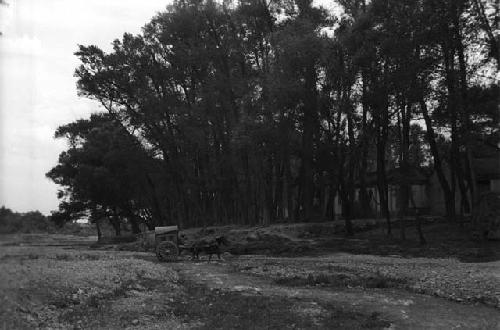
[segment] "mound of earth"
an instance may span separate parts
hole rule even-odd
[[[344,232],[344,222],[340,221],[313,223],[279,224],[257,227],[246,227],[233,225],[227,226],[215,226],[203,228],[194,228],[183,230],[178,234],[182,245],[189,246],[201,241],[212,241],[219,236],[225,236],[229,242],[229,246],[223,246],[222,250],[236,255],[249,254],[260,254],[275,255],[294,254],[311,251],[318,239],[325,239]],[[128,241],[111,247],[111,249],[134,251],[154,251],[154,231],[141,234],[135,242]],[[355,230],[359,232],[368,230],[378,226],[378,220],[362,220],[353,222]],[[116,244],[119,242],[105,242],[109,244]]]

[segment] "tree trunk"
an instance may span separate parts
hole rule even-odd
[[[113,207],[112,210],[112,215],[108,216],[109,221],[111,224],[115,232],[115,236],[121,236],[121,221],[116,207]]]
[[[102,231],[100,225],[100,218],[96,218],[95,221],[96,229],[97,231],[98,241],[101,241],[102,237]]]
[[[314,63],[310,63],[306,68],[305,83],[304,118],[303,127],[302,150],[302,196],[303,216],[305,221],[310,221],[313,214],[313,193],[314,189],[313,172],[313,158],[314,138],[315,126],[317,122],[316,105],[316,75]]]
[[[465,52],[463,42],[462,43],[463,37],[460,30],[459,19],[460,21],[460,14],[464,7],[460,7],[458,12],[454,16],[455,45],[458,56],[459,64],[459,71],[460,97],[459,102],[461,113],[462,127],[464,127],[463,134],[465,153],[466,168],[469,172],[465,175],[469,180],[469,187],[471,198],[471,209],[474,210],[479,204],[479,194],[477,188],[476,178],[473,163],[471,142],[472,138],[471,133],[473,129],[471,119],[469,115],[468,83],[467,80],[467,66],[465,58]],[[494,55],[497,60],[497,67],[500,67],[498,52],[498,48],[496,48]],[[461,195],[465,202],[468,206],[467,195],[465,192]],[[497,47],[496,40],[493,40],[493,46]],[[482,4],[474,2],[480,6],[482,6]],[[465,184],[461,189],[465,190]],[[484,15],[484,8],[481,9]]]
[[[366,100],[367,97],[365,76],[363,71],[362,105],[363,109],[362,116],[362,137],[361,165],[358,176],[360,185],[359,192],[359,199],[362,217],[371,217],[372,213],[369,196],[366,187],[366,175],[368,164],[368,155],[369,139],[367,119],[368,107],[368,103]]]
[[[447,218],[452,222],[455,218],[455,197],[453,194],[447,179],[446,178],[442,166],[441,160],[435,138],[435,135],[430,116],[428,112],[427,106],[425,102],[422,97],[419,103],[426,125],[426,136],[430,147],[431,153],[433,157],[434,167],[438,179],[442,188],[445,200]]]
[[[388,186],[386,174],[385,162],[385,158],[386,144],[388,133],[388,110],[386,106],[382,109],[383,113],[379,113],[378,116],[381,116],[378,121],[377,148],[377,185],[379,193],[379,200],[381,208],[386,218],[387,230],[387,234],[390,236],[392,232],[388,196]]]
[[[399,210],[400,212],[400,221],[401,239],[406,240],[406,225],[405,218],[408,212],[408,207],[410,191],[410,183],[408,180],[410,174],[409,171],[409,153],[410,131],[410,106],[404,102],[401,107],[401,121],[400,152],[400,169],[401,173]]]
[[[342,202],[344,214],[345,224],[346,235],[349,236],[353,236],[354,234],[352,223],[352,211],[351,204],[349,200],[349,193],[345,183],[345,180],[342,174],[339,177],[340,187],[340,191],[339,191]]]
[[[354,129],[354,124],[352,116],[352,110],[347,104],[349,96],[348,94],[343,97],[347,100],[345,102],[346,104],[347,122],[349,145],[349,149],[347,181],[347,188],[349,208],[351,213],[351,217],[355,216],[354,212],[355,208],[354,206],[355,200],[355,181],[354,177],[357,165],[357,152],[355,136]],[[351,229],[351,236],[353,233]]]
[[[415,218],[415,223],[417,231],[419,238],[420,245],[424,245],[426,244],[426,240],[423,233],[421,220],[420,213],[416,204],[414,200],[412,192],[410,192],[409,196],[411,204],[413,205]]]
[[[152,208],[154,220],[154,224],[160,226],[164,225],[164,218],[162,210],[160,206],[160,203],[158,199],[155,185],[150,175],[146,173],[146,178],[148,183],[151,188],[151,192]]]
[[[138,217],[134,214],[132,210],[130,208],[125,211],[128,213],[128,218],[131,225],[132,230],[133,234],[139,234],[141,231],[139,225],[140,221],[141,222]]]
[[[385,143],[379,142],[377,148],[377,186],[380,198],[379,199],[381,210],[386,218],[387,232],[388,235],[392,235],[391,221],[390,216],[390,212],[388,202],[388,187],[386,175],[385,164],[385,158],[384,160],[385,152]]]

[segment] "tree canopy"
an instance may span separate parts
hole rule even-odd
[[[60,127],[55,136],[69,139],[69,149],[60,155],[59,164],[46,175],[62,187],[60,212],[70,217],[80,212],[96,214],[102,212],[118,219],[127,218],[138,231],[138,223],[195,226],[211,224],[267,224],[277,221],[308,221],[334,217],[334,196],[340,196],[348,235],[353,233],[349,222],[354,216],[370,216],[366,178],[368,172],[376,171],[381,206],[391,232],[391,221],[388,205],[388,170],[397,167],[408,174],[412,167],[433,166],[446,198],[448,218],[455,218],[455,188],[461,192],[463,208],[473,208],[478,193],[471,165],[475,140],[496,134],[498,125],[496,71],[498,64],[498,36],[490,2],[457,0],[347,0],[337,1],[345,12],[339,17],[313,5],[311,0],[250,0],[217,2],[210,0],[178,0],[144,26],[142,33],[137,35],[127,33],[113,42],[113,50],[107,53],[93,45],[81,45],[75,54],[81,62],[75,73],[79,95],[99,101],[107,112]],[[411,197],[408,182],[401,180],[401,214],[407,213]],[[449,174],[443,168],[446,164],[453,169]]]

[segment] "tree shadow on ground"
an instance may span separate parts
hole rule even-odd
[[[319,238],[316,245],[316,252],[346,252],[356,254],[363,254],[387,256],[394,255],[406,257],[449,258],[456,258],[464,262],[487,262],[500,260],[500,241],[475,241],[470,238],[468,226],[460,227],[455,224],[439,223],[423,226],[424,235],[426,240],[426,244],[421,244],[415,228],[406,228],[406,240],[401,240],[399,229],[395,230],[392,236],[388,236],[383,228],[379,228],[361,233],[352,238],[336,235],[330,238]]]

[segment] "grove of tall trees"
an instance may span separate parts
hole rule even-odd
[[[81,45],[76,53],[81,63],[75,72],[79,94],[98,101],[106,112],[59,127],[56,137],[69,139],[69,149],[60,155],[59,163],[46,175],[60,186],[61,209],[52,216],[63,221],[89,214],[93,222],[106,215],[120,234],[120,223],[126,219],[137,233],[142,222],[150,228],[158,225],[177,224],[183,227],[217,224],[269,224],[279,221],[312,221],[334,219],[336,197],[340,199],[347,233],[352,234],[351,220],[355,217],[372,216],[367,188],[367,173],[375,172],[380,206],[390,234],[392,221],[388,203],[388,170],[398,167],[405,177],[415,167],[430,166],[438,177],[446,202],[446,214],[450,221],[456,218],[455,194],[460,194],[461,208],[472,213],[479,199],[472,159],[476,143],[498,134],[498,114],[499,22],[494,0],[331,0],[331,4],[341,9],[342,14],[335,15],[307,0],[178,0],[146,24],[139,35],[126,34],[113,42],[113,50],[108,53],[93,45]],[[408,214],[411,202],[409,181],[403,179],[399,181],[400,215]]]

